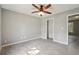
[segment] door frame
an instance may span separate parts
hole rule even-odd
[[[52,32],[53,32],[52,34],[53,36],[52,38],[54,39],[54,23],[54,18],[47,18],[46,21],[46,31],[47,29],[46,34],[47,32],[46,37],[47,39],[48,36],[47,35],[49,35],[48,32],[47,28],[48,29],[47,25],[48,27],[47,23],[48,19],[49,21],[52,20],[53,22],[53,26],[52,24],[53,28],[52,26],[53,30]]]
[[[68,43],[69,45],[69,41],[68,36],[69,36],[68,31],[68,26],[69,20],[68,22],[69,18],[68,17],[74,15],[79,14],[79,13],[72,13],[70,14],[67,15],[67,37]]]

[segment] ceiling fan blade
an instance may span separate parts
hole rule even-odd
[[[46,11],[42,11],[45,13],[51,14],[53,13]]]
[[[51,5],[51,4],[48,5],[44,8],[47,9],[52,6]]]
[[[32,4],[33,6],[39,10],[41,8],[38,7],[34,4]]]
[[[36,13],[40,11],[35,11],[31,13]]]

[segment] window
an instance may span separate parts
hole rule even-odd
[[[73,22],[69,22],[68,27],[68,32],[73,32]]]

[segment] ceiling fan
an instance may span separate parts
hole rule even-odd
[[[38,11],[31,12],[34,13],[39,13],[39,14],[41,17],[44,13],[49,14],[53,14],[50,12],[45,10],[47,10],[50,6],[51,8],[51,4],[46,5],[46,6],[42,4],[41,4],[38,6],[37,6],[34,4],[31,5],[36,8]]]

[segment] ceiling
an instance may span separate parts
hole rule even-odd
[[[3,4],[1,5],[2,7],[3,8],[14,11],[25,14],[32,16],[39,17],[39,18],[44,17],[51,16],[47,14],[46,14],[42,16],[40,16],[36,13],[32,14],[33,13],[30,13],[38,9],[34,8],[31,4]],[[52,4],[52,8],[51,6],[48,10],[52,12],[52,14],[51,15],[63,12],[69,10],[79,7],[79,4]],[[37,4],[37,6],[38,6],[38,5]]]

